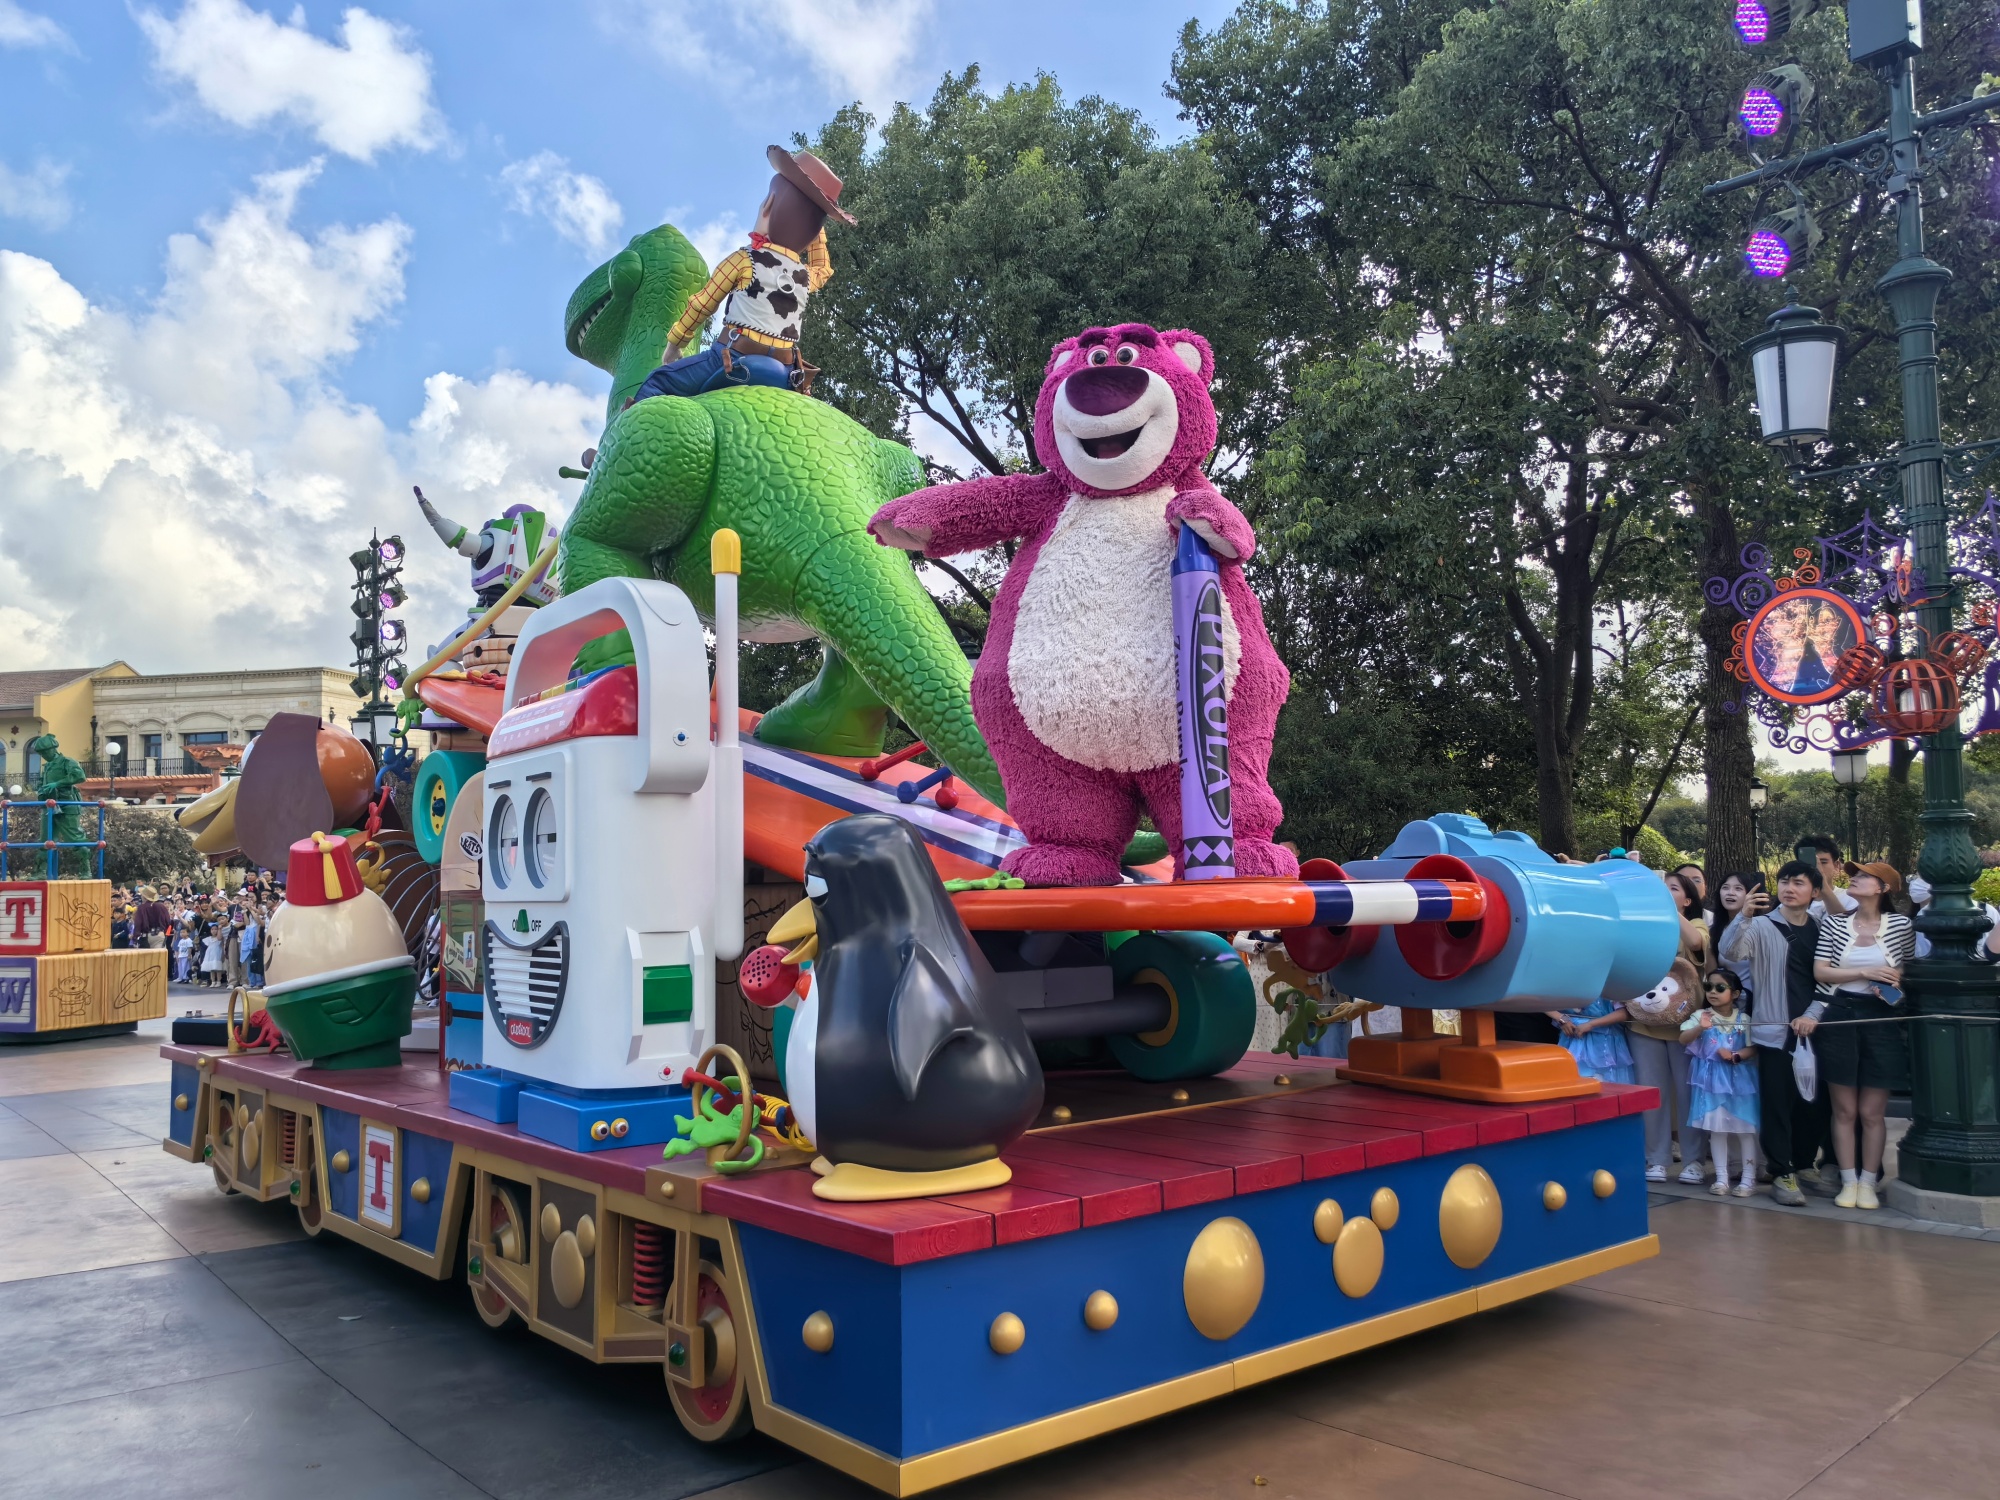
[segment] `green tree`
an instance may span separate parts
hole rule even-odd
[[[189,835],[167,811],[128,807],[111,807],[106,810],[104,876],[115,883],[130,886],[174,880],[204,872],[207,865]]]

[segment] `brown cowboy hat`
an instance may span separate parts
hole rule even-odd
[[[788,152],[778,144],[767,147],[767,157],[776,171],[826,212],[851,225],[858,222],[838,205],[843,183],[817,156],[808,151]]]
[[[1885,862],[1858,863],[1850,861],[1843,866],[1850,877],[1864,873],[1874,876],[1891,894],[1902,890],[1902,879],[1899,872],[1891,865]]]

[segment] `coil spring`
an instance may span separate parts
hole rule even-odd
[[[664,1231],[657,1225],[642,1222],[634,1224],[633,1281],[633,1305],[643,1309],[660,1308],[664,1302],[667,1254]]]
[[[282,1164],[289,1166],[296,1166],[297,1115],[290,1111],[282,1111]]]

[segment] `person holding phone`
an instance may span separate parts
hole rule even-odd
[[[1793,859],[1779,868],[1776,911],[1766,891],[1754,889],[1724,932],[1720,956],[1729,967],[1747,963],[1753,978],[1749,1039],[1755,1048],[1760,1094],[1760,1141],[1773,1181],[1773,1200],[1786,1206],[1805,1206],[1799,1173],[1813,1173],[1825,1133],[1825,1091],[1809,1102],[1799,1095],[1790,1052],[1797,1036],[1810,1029],[1804,1018],[1815,999],[1812,969],[1819,937],[1819,922],[1812,911],[1822,878],[1813,864]]]
[[[1840,1207],[1874,1209],[1886,1134],[1886,1105],[1891,1090],[1909,1087],[1908,1039],[1899,1021],[1903,966],[1914,956],[1915,934],[1910,918],[1886,909],[1887,897],[1901,888],[1900,874],[1888,863],[1855,864],[1847,863],[1851,909],[1823,919],[1813,967],[1819,995],[1807,1012],[1801,1034],[1814,1035],[1822,1022],[1854,1023],[1829,1025],[1813,1044],[1831,1097],[1834,1152],[1840,1166],[1842,1187],[1834,1202]],[[1860,1126],[1858,1171],[1856,1121]]]

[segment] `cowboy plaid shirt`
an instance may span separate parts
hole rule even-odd
[[[731,251],[718,265],[706,283],[690,299],[683,313],[670,330],[668,341],[671,346],[683,348],[709,320],[730,294],[749,285],[752,275],[749,247]],[[804,258],[811,289],[817,291],[829,281],[833,274],[827,247],[825,231],[823,227],[809,245]],[[787,247],[766,240],[761,247],[795,260],[801,259]],[[760,333],[758,337],[761,341],[789,348],[793,341],[774,339]]]

